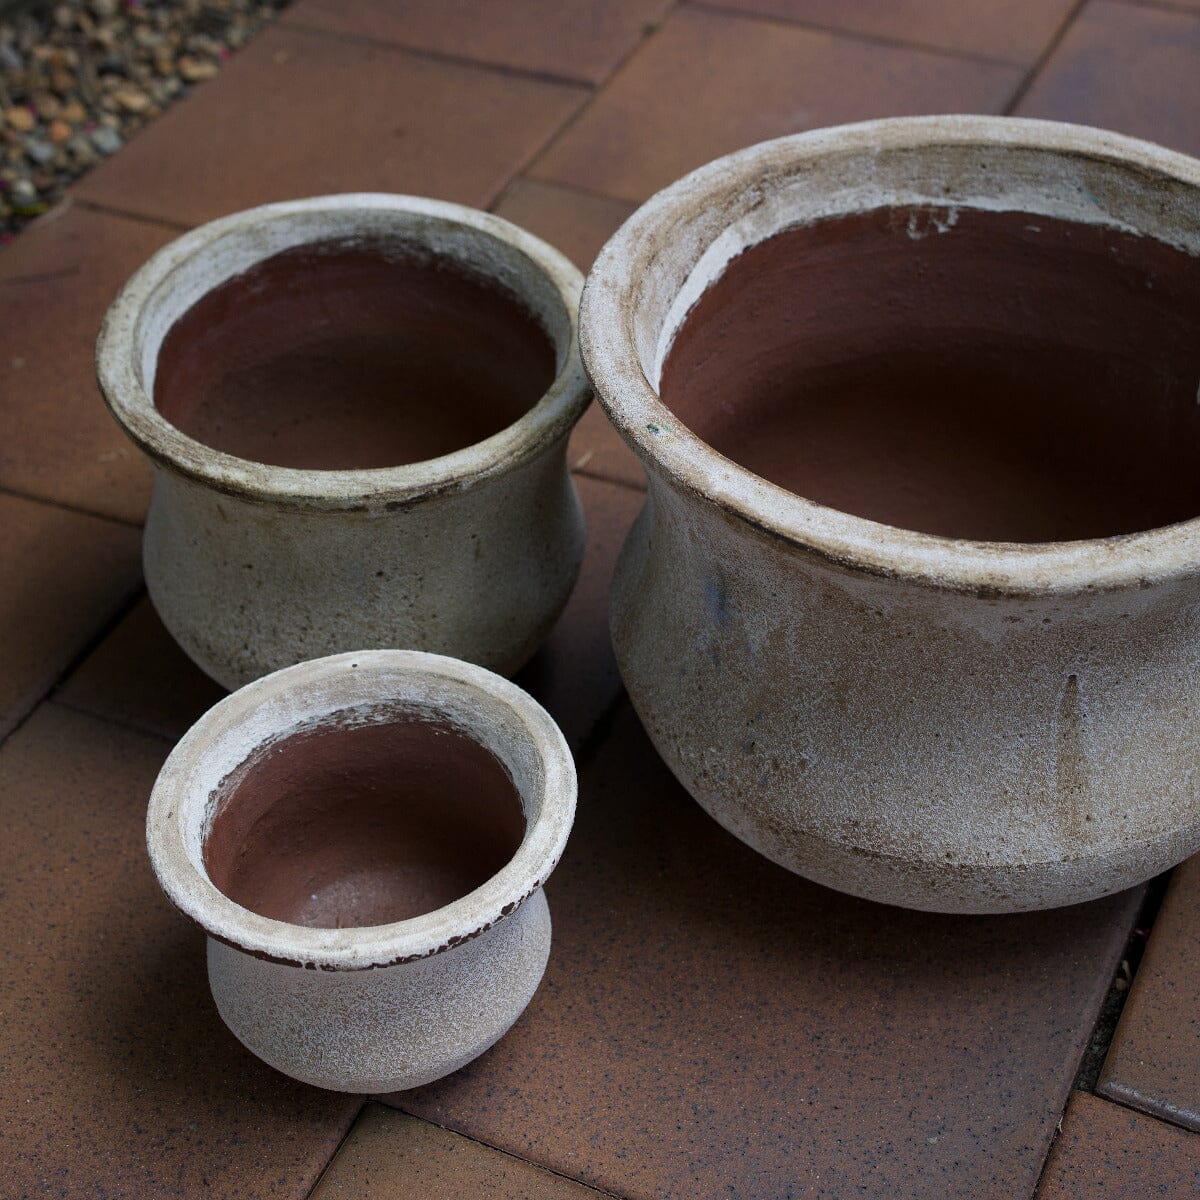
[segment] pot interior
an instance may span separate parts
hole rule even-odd
[[[408,714],[364,721],[341,714],[266,745],[220,783],[203,849],[204,866],[214,886],[239,905],[272,919],[322,929],[381,925],[430,913],[473,891],[511,861],[525,834],[525,819],[519,792],[501,761],[465,733],[447,723]]]
[[[798,495],[853,515],[924,533],[987,541],[1040,542],[1106,537],[1159,527],[1200,516],[1200,259],[1160,241],[1103,225],[1022,212],[909,205],[831,216],[773,234],[743,250],[711,281],[684,317],[664,358],[658,390],[663,402],[699,437],[731,460]]]
[[[332,470],[394,467],[438,457],[484,440],[512,424],[533,407],[552,384],[557,371],[555,343],[518,295],[459,259],[425,248],[417,240],[380,235],[308,241],[268,256],[204,292],[171,324],[159,349],[153,375],[153,401],[164,417],[187,435],[219,451],[273,466]]]

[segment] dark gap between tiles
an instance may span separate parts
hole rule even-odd
[[[1096,1086],[1122,1013],[1148,942],[1148,938],[1164,898],[1171,875],[1169,871],[1151,880],[1120,959],[1117,971],[1103,1001],[1088,1044],[1083,1053],[1071,1090],[1096,1094]]]
[[[173,230],[182,233],[189,232],[195,226],[164,217],[128,211],[122,208],[87,199],[70,198],[70,202],[83,209],[102,215],[112,216]]]
[[[372,1102],[383,1104],[409,1117],[443,1130],[455,1137],[460,1137],[485,1149],[587,1189],[600,1196],[607,1197],[611,1200],[629,1200],[620,1193],[613,1192],[546,1165],[513,1153],[460,1130],[434,1121],[426,1116],[418,1115],[399,1105],[390,1105],[376,1098]]]
[[[500,196],[515,180],[524,175],[561,139],[567,135],[589,110],[598,97],[604,93],[615,78],[641,50],[650,38],[657,34],[669,18],[681,6],[679,0],[664,8],[657,20],[643,24],[640,37],[616,63],[606,76],[592,87],[592,94],[528,160],[522,164],[520,170],[513,174],[500,192],[489,205],[489,209],[500,200]],[[605,196],[606,200],[621,198]]]
[[[117,525],[135,529],[143,528],[141,523],[114,516],[110,513],[86,508],[82,506],[23,491],[9,486],[0,486],[0,494],[7,495],[29,502],[56,508],[78,515],[110,522]]]
[[[581,197],[620,204],[629,204],[633,202],[572,182],[541,180],[523,175],[512,177],[489,207],[489,210],[494,210],[503,204],[515,186],[523,182],[571,192]],[[634,208],[639,207],[635,203]]]
[[[309,1200],[317,1192],[335,1160],[361,1121],[370,1101],[370,1097],[363,1097],[358,1109],[353,1118],[349,1123],[333,1152],[315,1179],[310,1189],[306,1192],[304,1200]]]
[[[55,694],[64,682],[109,635],[128,614],[140,599],[144,589],[139,587],[134,594],[87,642],[63,669],[46,690],[32,700],[28,707],[0,737],[0,747],[18,733],[34,713],[45,703],[55,698]]]
[[[902,40],[884,35],[855,31],[806,20],[791,19],[780,15],[724,5],[717,0],[685,0],[686,7],[719,15],[784,26],[813,33],[825,34],[843,39],[873,44],[890,49],[928,53],[947,58],[975,62],[986,65],[1011,67],[1024,65],[1020,61],[947,48],[923,42]]]
[[[1008,116],[1013,114],[1045,67],[1048,62],[1087,3],[1087,0],[1077,0],[1067,14],[1058,29],[1043,48],[1041,53],[1028,70],[1003,110],[1003,115]]]
[[[394,51],[440,63],[488,71],[507,76],[590,91],[604,84],[594,85],[587,79],[487,60],[417,46],[404,42],[368,35],[328,29],[293,19],[286,22],[286,28],[303,34]]]

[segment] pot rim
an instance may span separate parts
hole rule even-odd
[[[161,248],[127,281],[105,314],[96,344],[95,365],[100,390],[111,413],[126,433],[157,465],[230,495],[317,510],[353,510],[401,507],[431,495],[460,489],[523,464],[570,431],[585,409],[591,394],[578,347],[578,306],[583,283],[581,272],[559,250],[503,218],[455,203],[402,194],[344,193],[273,203],[244,210],[199,226]],[[562,330],[555,333],[531,304],[530,308],[555,350],[557,375],[541,398],[514,422],[488,438],[439,457],[394,467],[332,470],[280,467],[224,453],[186,435],[159,413],[138,368],[143,316],[169,278],[226,239],[255,237],[265,226],[321,215],[353,235],[356,219],[397,222],[394,227],[421,242],[430,228],[464,227],[513,251],[548,282],[562,308]],[[263,237],[256,263],[287,247],[326,240],[338,231],[327,229],[317,237],[301,237],[281,248]],[[481,263],[463,258],[475,271],[490,274]],[[215,279],[206,291],[222,284],[234,271]],[[520,299],[532,299],[517,289]]]
[[[1032,151],[1100,166],[1113,164],[1195,190],[1200,212],[1200,160],[1128,136],[1068,123],[1009,117],[946,115],[873,120],[802,133],[760,143],[706,164],[656,194],[627,219],[600,252],[587,279],[581,304],[580,339],[583,360],[599,401],[614,426],[647,467],[648,477],[665,474],[674,488],[703,497],[767,537],[841,566],[867,573],[982,596],[1028,596],[1114,590],[1177,577],[1200,570],[1200,517],[1145,531],[1096,539],[1039,543],[988,542],[933,535],[884,524],[819,504],[770,482],[719,453],[695,434],[662,402],[644,370],[636,336],[638,306],[660,255],[668,254],[680,235],[732,196],[745,195],[760,204],[771,185],[838,158],[959,146]],[[837,211],[860,211],[885,204],[847,205]],[[779,225],[765,236],[805,222]],[[904,203],[939,204],[933,197]]]
[[[542,887],[561,856],[573,823],[577,790],[574,759],[561,731],[543,707],[517,685],[481,667],[445,656],[410,650],[370,650],[337,654],[288,667],[250,683],[219,702],[194,724],[168,757],[153,788],[147,811],[146,844],[157,879],[172,903],[216,939],[253,956],[288,965],[323,970],[355,970],[385,967],[432,956],[471,939],[512,914]],[[432,912],[384,925],[341,928],[310,927],[265,917],[233,901],[215,886],[203,864],[203,846],[212,820],[212,796],[219,781],[266,745],[347,711],[375,708],[444,720],[482,745],[485,731],[513,747],[515,729],[537,771],[537,812],[530,820],[528,796],[514,777],[527,817],[525,837],[505,866],[471,892]],[[507,734],[495,724],[502,720],[510,726]]]

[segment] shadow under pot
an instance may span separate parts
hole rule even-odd
[[[583,556],[584,518],[564,457],[569,433],[590,399],[575,336],[581,275],[558,251],[504,220],[457,205],[404,196],[344,195],[269,205],[204,225],[160,250],[125,286],[106,316],[97,347],[97,370],[105,400],[127,434],[151,459],[156,483],[144,535],[144,574],[154,607],[182,647],[210,676],[231,689],[285,665],[350,648],[400,646],[453,655],[511,675],[534,653],[566,603]]]
[[[936,911],[999,912],[1075,903],[1137,884],[1200,849],[1200,215],[1200,162],[1139,141],[1067,124],[947,116],[874,122],[770,141],[706,166],[662,192],[635,213],[603,250],[584,289],[582,351],[601,405],[648,471],[648,500],[619,558],[611,604],[614,645],[627,690],[659,751],[686,788],[725,827],[776,862],[827,885],[877,900]]]
[[[542,887],[560,857],[575,814],[576,780],[571,754],[551,717],[517,686],[472,664],[412,651],[363,651],[300,664],[250,684],[214,707],[184,737],[163,767],[150,799],[146,834],[154,871],[170,899],[207,931],[209,983],[221,1017],[243,1044],[270,1065],[301,1081],[341,1091],[375,1093],[415,1087],[451,1073],[489,1048],[521,1015],[541,980],[550,951],[551,923]]]

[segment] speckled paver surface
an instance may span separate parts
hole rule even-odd
[[[1193,1],[1027,0],[837,4],[829,0],[576,0],[449,0],[439,4],[297,0],[273,27],[92,173],[0,253],[0,1192],[12,1197],[564,1197],[929,1197],[1190,1196],[1199,1190],[1196,864],[1160,885],[1049,914],[967,919],[908,913],[844,897],[788,875],[732,840],[688,799],[655,756],[622,694],[607,635],[606,588],[624,534],[644,499],[641,469],[594,406],[579,424],[568,453],[589,521],[589,552],[577,591],[548,644],[519,678],[561,721],[581,766],[577,830],[548,891],[556,938],[545,983],[510,1036],[458,1075],[417,1092],[365,1101],[296,1085],[259,1064],[223,1029],[204,984],[203,937],[161,898],[144,856],[143,821],[150,783],[176,737],[221,694],[172,644],[141,590],[137,548],[150,474],[104,412],[91,375],[90,350],[103,309],[126,274],[180,228],[252,203],[331,190],[406,190],[491,208],[552,241],[585,269],[607,236],[652,190],[706,159],[756,139],[861,117],[937,111],[1011,112],[1092,122],[1200,153],[1200,7]]]

